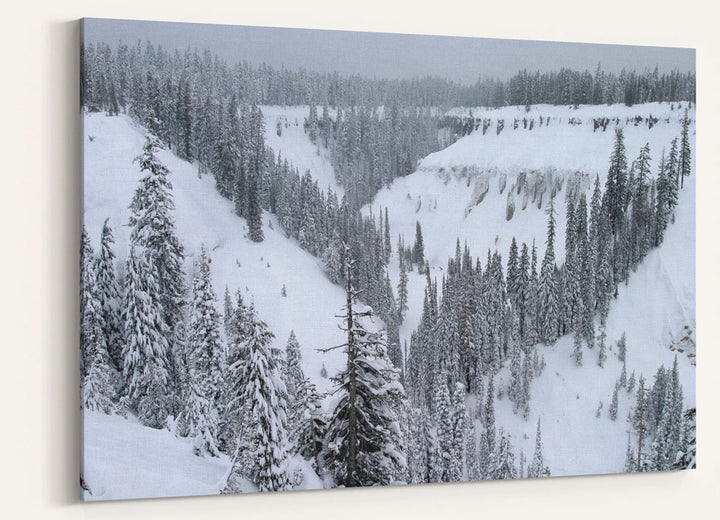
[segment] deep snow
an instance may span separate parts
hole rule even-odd
[[[431,267],[431,277],[440,280],[449,257],[454,256],[457,237],[485,267],[487,250],[502,252],[504,268],[513,235],[518,242],[538,245],[538,269],[545,249],[547,193],[540,208],[529,200],[523,211],[522,197],[513,192],[516,209],[511,219],[507,221],[508,190],[515,185],[519,173],[534,169],[564,182],[555,202],[556,224],[555,254],[558,265],[564,261],[565,220],[565,195],[569,180],[584,174],[582,184],[589,203],[596,174],[603,188],[615,136],[612,124],[593,133],[592,117],[618,118],[623,129],[629,167],[645,143],[651,146],[652,174],[656,176],[663,147],[668,153],[672,139],[680,136],[683,111],[676,106],[654,103],[630,107],[624,105],[567,107],[533,106],[527,116],[552,118],[548,127],[512,130],[512,117],[525,117],[525,107],[507,107],[500,109],[473,109],[473,116],[505,120],[505,128],[498,136],[493,125],[484,136],[480,129],[421,161],[416,172],[380,191],[366,213],[388,207],[393,248],[402,233],[407,247],[414,243],[416,221],[421,222],[426,255]],[[624,330],[628,339],[627,374],[644,375],[649,386],[660,364],[670,368],[677,353],[686,406],[695,406],[695,174],[694,169],[679,197],[675,223],[669,226],[662,247],[650,252],[611,305],[607,328],[608,360],[603,370],[596,365],[598,348],[584,350],[584,367],[577,368],[571,356],[573,343],[571,335],[560,339],[553,347],[536,346],[548,365],[540,378],[533,380],[530,418],[526,421],[512,412],[512,404],[507,397],[496,402],[496,424],[511,434],[517,457],[521,449],[529,460],[533,455],[537,417],[541,417],[545,460],[554,476],[623,472],[629,425],[625,420],[636,395],[620,392],[617,421],[611,422],[607,413],[615,383],[623,365],[617,360],[615,344]],[[421,318],[425,276],[410,272],[408,290],[410,308],[401,329],[401,339],[409,341]],[[645,124],[626,123],[627,119],[651,114],[662,120],[651,129]],[[495,382],[495,390],[506,390],[511,378],[506,367]],[[397,257],[393,255],[389,269],[394,284],[398,283]],[[691,140],[694,144],[694,109],[689,110]],[[604,404],[600,419],[594,417],[600,401]],[[584,124],[568,125],[569,118],[580,119]],[[480,203],[477,196],[487,185],[487,193]],[[672,350],[679,341],[683,352]],[[502,194],[499,189],[504,178],[506,186]],[[451,114],[460,114],[465,109],[454,109]],[[689,334],[693,341],[680,341]]]
[[[672,118],[650,130],[644,125],[626,125],[625,140],[629,163],[647,141],[651,144],[654,175],[660,153],[680,131],[681,111],[664,104],[630,107],[531,107],[530,115],[552,117],[549,127],[512,130],[512,117],[525,115],[523,106],[495,110],[473,109],[474,116],[504,118],[506,127],[498,137],[493,125],[484,137],[479,130],[421,161],[417,173],[398,179],[373,200],[373,212],[389,207],[393,252],[400,232],[409,246],[413,243],[416,219],[421,222],[432,276],[440,279],[448,256],[454,254],[456,237],[469,244],[472,254],[484,261],[488,248],[500,250],[505,260],[512,235],[530,244],[534,238],[541,259],[546,232],[545,198],[541,208],[529,201],[523,211],[522,196],[514,195],[516,208],[512,219],[506,220],[507,196],[520,171],[536,170],[565,180],[557,204],[556,258],[563,261],[566,180],[580,171],[588,174],[582,186],[589,190],[595,174],[604,180],[613,140],[612,124],[606,132],[592,132],[592,117],[627,117],[649,113]],[[246,238],[246,222],[234,215],[232,204],[218,195],[211,176],[199,178],[196,168],[164,150],[158,156],[171,170],[178,232],[187,254],[186,273],[192,271],[192,257],[204,243],[211,252],[213,281],[219,306],[224,288],[240,289],[275,333],[277,346],[283,348],[293,328],[303,349],[303,369],[322,391],[330,387],[329,379],[319,376],[323,364],[332,376],[343,364],[341,351],[320,354],[314,349],[340,344],[344,340],[335,316],[344,303],[344,291],[327,280],[320,262],[284,236],[273,216],[264,215],[265,242],[257,244]],[[585,350],[585,366],[578,368],[570,357],[572,338],[564,337],[552,347],[537,346],[548,367],[532,384],[531,414],[527,422],[514,414],[508,398],[496,402],[496,423],[511,434],[517,457],[522,449],[527,459],[532,457],[537,417],[542,420],[545,459],[554,476],[622,471],[629,426],[625,420],[633,398],[622,391],[617,421],[611,422],[607,415],[611,392],[622,367],[611,349],[605,369],[595,366],[596,351]],[[695,173],[681,193],[676,222],[669,227],[662,247],[651,252],[612,303],[608,323],[608,345],[613,345],[625,330],[628,344],[627,372],[643,373],[650,382],[659,364],[671,365],[676,353],[667,347],[695,329]],[[84,478],[94,493],[91,499],[216,493],[228,460],[193,456],[190,444],[166,431],[151,430],[123,418],[87,413],[84,419]],[[103,220],[108,216],[117,241],[116,252],[121,261],[127,254],[129,204],[141,174],[133,160],[141,151],[144,133],[127,116],[84,115],[84,221],[96,251]],[[308,107],[262,107],[266,120],[266,142],[304,172],[308,168],[323,190],[330,186],[339,193],[327,151],[312,144],[301,127]],[[419,321],[425,277],[413,272],[409,285],[409,310],[400,334],[407,340]],[[678,357],[687,406],[695,403],[694,349],[686,340]],[[496,389],[507,385],[510,376],[505,368],[495,382]],[[305,487],[322,487],[318,479],[308,470]],[[398,278],[396,255],[392,255],[390,272],[394,285]],[[481,203],[476,200],[484,182],[488,189]],[[570,116],[584,120],[582,125],[567,125]],[[600,418],[594,417],[599,401],[605,404]],[[283,122],[282,136],[276,135],[276,120]],[[499,189],[502,177],[508,178],[502,194]],[[283,283],[288,297],[280,296]]]
[[[264,214],[264,241],[259,244],[248,240],[246,222],[234,214],[232,203],[220,197],[210,176],[199,177],[196,167],[163,150],[157,156],[171,171],[177,231],[186,253],[185,271],[192,274],[194,256],[204,243],[212,259],[211,272],[219,309],[222,313],[222,297],[226,284],[233,294],[241,289],[245,303],[253,302],[259,314],[275,335],[275,345],[284,351],[290,331],[294,330],[302,348],[304,370],[322,392],[330,389],[330,378],[343,364],[342,352],[337,350],[322,354],[315,349],[342,344],[345,338],[336,317],[345,303],[344,289],[330,282],[322,269],[322,263],[285,236],[273,216]],[[87,413],[83,431],[84,460],[83,475],[94,494],[87,499],[128,498],[207,494],[218,493],[218,467],[225,473],[228,461],[195,457],[188,444],[169,433],[149,429],[137,424],[125,425],[122,419]],[[83,221],[96,251],[99,247],[100,233],[104,220],[109,217],[116,241],[115,248],[120,270],[128,251],[128,207],[142,174],[133,159],[142,152],[145,132],[126,116],[109,117],[94,113],[83,116],[84,136]],[[304,485],[313,489],[323,486],[306,464]],[[208,478],[185,478],[189,473],[212,475]],[[322,366],[327,368],[328,377],[321,377]],[[122,439],[136,439],[126,445]],[[285,284],[287,296],[280,294]],[[376,319],[375,328],[383,325]],[[118,466],[119,458],[127,461]],[[168,443],[163,450],[163,437]]]

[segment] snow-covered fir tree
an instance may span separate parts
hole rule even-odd
[[[513,452],[509,434],[506,434],[502,431],[500,431],[500,438],[498,443],[497,454],[495,458],[495,464],[492,473],[492,479],[496,480],[507,479],[513,479],[518,477],[517,470],[515,466],[515,456]]]
[[[159,293],[162,316],[169,331],[180,317],[184,294],[184,276],[182,266],[184,255],[183,248],[176,234],[173,212],[175,208],[172,193],[172,185],[168,179],[170,172],[157,156],[162,144],[155,136],[147,135],[142,154],[136,158],[144,175],[130,205],[131,215],[129,223],[132,229],[130,240],[133,244],[142,248],[142,252],[150,259],[154,270]]]
[[[528,478],[546,477],[550,475],[550,470],[545,464],[543,454],[543,446],[542,439],[540,418],[538,418],[537,426],[535,447],[532,461],[528,469]]]
[[[98,286],[92,273],[86,279],[88,287],[84,294],[84,309],[81,326],[87,354],[86,367],[86,373],[82,381],[82,402],[84,409],[110,414],[113,409],[113,401],[115,397],[110,358],[108,353],[100,298],[97,293]]]
[[[345,252],[346,290],[346,301],[343,329],[347,334],[347,341],[343,346],[347,356],[347,365],[335,378],[334,405],[328,421],[325,460],[327,466],[334,474],[337,484],[349,487],[388,484],[405,474],[407,466],[396,410],[397,401],[404,398],[404,391],[398,379],[398,374],[389,361],[384,334],[369,332],[361,321],[370,316],[372,312],[355,309],[357,293],[353,285],[353,262],[350,251],[347,246]]]
[[[214,455],[218,452],[216,441],[218,433],[218,421],[217,410],[223,408],[224,388],[223,374],[225,370],[224,348],[220,336],[220,317],[215,306],[216,297],[211,283],[210,266],[210,258],[204,245],[195,263],[189,321],[187,329],[187,358],[190,383],[188,400],[184,416],[190,435],[196,438],[201,446],[200,451],[206,451]]]
[[[555,257],[554,250],[555,228],[555,214],[552,199],[547,209],[548,219],[546,248],[542,263],[539,279],[538,294],[538,324],[542,341],[547,344],[552,344],[557,337],[557,325],[558,307],[557,290],[555,282]]]
[[[106,219],[103,225],[101,236],[101,245],[95,265],[95,288],[104,323],[103,331],[109,355],[115,369],[122,370],[122,345],[123,341],[122,332],[123,327],[120,309],[120,289],[117,280],[115,262],[116,257],[112,247],[114,243],[114,238],[112,230],[109,224],[109,219]]]
[[[227,489],[237,491],[237,483],[240,478],[247,478],[256,485],[259,491],[274,491],[290,489],[292,482],[288,467],[290,452],[287,428],[287,393],[281,374],[281,352],[271,344],[274,337],[265,324],[254,312],[245,343],[244,356],[232,362],[231,369],[237,373],[237,379],[229,393],[229,408],[247,408],[243,418],[247,423],[238,433],[237,445]]]
[[[618,392],[620,385],[615,384],[612,396],[611,403],[608,410],[608,414],[611,420],[615,421],[617,419],[618,409]]]
[[[94,273],[94,252],[87,231],[83,225],[81,233],[80,252],[80,373],[81,379],[85,377],[86,367],[88,367],[90,362],[90,345],[89,341],[86,337],[87,329],[84,325],[85,317],[87,313],[87,303],[93,285]]]
[[[327,426],[327,418],[322,408],[321,397],[314,384],[305,378],[298,389],[297,396],[301,413],[297,418],[296,426],[298,431],[290,432],[294,440],[294,451],[310,462],[319,475],[324,475],[324,462],[322,457]],[[293,415],[291,412],[291,427]]]
[[[123,358],[124,392],[127,396],[132,407],[137,411],[139,420],[142,424],[156,428],[164,427],[166,419],[171,410],[171,384],[170,377],[171,365],[169,351],[167,327],[162,315],[161,295],[152,258],[148,258],[143,254],[138,254],[133,245],[129,252],[126,270],[126,292],[124,301],[125,315]]]

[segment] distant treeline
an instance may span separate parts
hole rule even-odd
[[[273,67],[267,64],[253,65],[246,61],[230,65],[207,50],[169,51],[161,47],[139,42],[135,45],[102,43],[83,45],[81,51],[82,103],[109,109],[114,106],[125,108],[143,92],[148,67],[157,72],[160,85],[178,89],[181,82],[186,80],[192,87],[192,95],[200,99],[215,93],[227,99],[234,95],[241,102],[250,104],[293,105],[311,104],[335,106],[492,106],[543,104],[564,105],[622,103],[629,105],[646,102],[677,101],[695,101],[695,73],[676,70],[661,73],[657,67],[640,71],[623,69],[619,74],[603,71],[599,63],[594,72],[562,68],[556,72],[520,71],[506,81],[483,77],[471,86],[436,76],[408,79],[373,79],[357,75],[344,75]]]

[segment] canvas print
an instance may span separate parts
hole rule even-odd
[[[451,482],[690,469],[696,467],[695,222],[695,52],[687,49],[92,19],[81,21],[82,195],[81,300],[82,497],[99,500]]]

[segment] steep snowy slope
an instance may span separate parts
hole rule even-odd
[[[324,362],[331,376],[343,362],[339,352],[320,355],[313,349],[340,344],[343,338],[335,316],[344,304],[344,293],[341,287],[331,284],[322,270],[320,262],[284,236],[273,216],[264,214],[265,242],[255,243],[246,238],[247,227],[245,221],[234,214],[232,202],[218,196],[212,176],[199,177],[196,168],[167,151],[160,151],[159,158],[169,168],[176,208],[177,230],[186,252],[186,273],[192,273],[192,259],[203,243],[208,248],[212,261],[211,268],[215,290],[219,301],[227,284],[232,293],[240,289],[246,302],[253,301],[262,319],[266,320],[275,334],[276,345],[284,350],[290,331],[294,329],[304,352],[304,370],[315,380],[321,390],[327,389],[329,380],[318,376]],[[133,159],[141,152],[144,141],[143,131],[126,116],[110,117],[99,114],[87,114],[84,120],[84,222],[95,248],[99,247],[99,236],[104,219],[109,217],[116,239],[116,255],[123,261],[127,255],[129,204],[142,174]],[[280,295],[284,284],[287,291],[287,298]]]
[[[512,404],[506,399],[498,402],[495,419],[512,433],[514,442],[529,458],[534,448],[534,435],[537,418],[541,418],[546,461],[555,475],[622,472],[624,468],[625,454],[630,426],[626,419],[631,408],[635,403],[635,394],[620,390],[617,420],[612,422],[607,414],[615,384],[622,370],[622,363],[618,360],[616,343],[624,331],[627,339],[627,377],[634,371],[637,378],[642,374],[650,386],[657,369],[662,365],[669,369],[677,356],[686,407],[695,406],[695,380],[694,347],[681,352],[668,348],[695,327],[695,229],[694,215],[695,181],[692,177],[680,197],[676,222],[670,226],[663,245],[649,254],[636,272],[632,273],[628,285],[620,287],[618,298],[612,302],[607,325],[608,343],[611,347],[604,369],[597,366],[597,349],[584,349],[584,365],[578,368],[571,357],[573,342],[571,335],[564,337],[551,347],[538,346],[538,352],[545,357],[547,368],[532,384],[531,414],[527,422],[512,413]],[[509,384],[509,373],[505,370],[500,374],[501,384]],[[603,405],[600,417],[594,416],[601,401]]]
[[[241,290],[246,303],[253,301],[261,318],[267,321],[275,337],[275,345],[284,350],[290,331],[294,329],[303,351],[303,369],[322,392],[330,388],[330,380],[320,374],[324,364],[330,377],[344,364],[340,350],[321,355],[314,349],[341,344],[344,338],[335,316],[344,304],[344,289],[330,283],[318,261],[285,236],[272,216],[264,215],[265,241],[259,244],[246,239],[247,227],[244,220],[234,215],[232,203],[218,196],[212,177],[199,178],[196,168],[167,151],[160,151],[159,158],[171,170],[177,230],[186,252],[185,272],[192,273],[192,261],[203,243],[209,250],[214,287],[218,297],[218,309],[222,311],[221,297],[226,284],[231,291]],[[85,451],[84,480],[94,493],[85,498],[96,499],[212,494],[219,491],[218,483],[227,469],[228,459],[199,458],[193,454],[191,443],[175,438],[170,432],[153,430],[121,418],[89,413],[84,419],[83,442]],[[103,222],[108,217],[114,231],[119,269],[127,255],[130,230],[127,225],[129,214],[128,206],[142,174],[133,159],[142,152],[145,133],[126,116],[110,117],[100,114],[87,114],[84,118],[84,139],[83,220],[96,251]],[[303,487],[318,488],[323,486],[307,467]],[[284,284],[287,294],[284,298],[281,293]]]
[[[614,135],[612,129],[592,131],[593,117],[616,117],[622,119],[629,162],[647,141],[652,148],[654,174],[660,153],[680,131],[682,112],[665,104],[636,107],[531,107],[530,114],[552,116],[549,127],[512,130],[512,116],[525,114],[524,108],[511,107],[474,116],[505,120],[505,128],[498,137],[492,125],[484,136],[481,130],[422,160],[416,173],[397,180],[375,198],[372,211],[389,207],[393,250],[400,232],[411,246],[417,220],[421,221],[432,276],[441,278],[448,256],[454,253],[456,236],[470,245],[472,253],[483,260],[488,248],[500,250],[506,259],[511,237],[530,243],[534,238],[542,256],[546,230],[545,204],[538,194],[550,186],[549,173],[561,189],[557,211],[558,229],[556,256],[562,262],[565,218],[564,194],[570,185],[589,190],[595,174],[604,180]],[[234,215],[232,204],[217,195],[212,177],[198,177],[196,168],[164,150],[159,156],[172,172],[178,232],[187,253],[186,272],[192,273],[192,259],[203,243],[210,249],[214,286],[219,299],[225,287],[242,290],[246,301],[252,301],[275,334],[277,347],[284,348],[290,330],[294,328],[303,350],[303,369],[322,390],[329,389],[330,381],[319,374],[324,364],[331,376],[344,363],[340,351],[321,355],[313,349],[342,343],[343,335],[334,316],[345,302],[343,290],[329,282],[319,261],[286,238],[272,216],[264,215],[265,242],[257,245],[246,238],[246,222]],[[536,419],[541,417],[546,461],[555,475],[622,471],[628,426],[625,420],[633,398],[622,391],[617,422],[607,418],[607,407],[622,365],[611,350],[604,370],[595,366],[596,351],[585,350],[586,364],[578,369],[571,358],[572,340],[564,337],[553,347],[538,347],[548,366],[532,384],[531,414],[527,422],[515,415],[507,398],[497,401],[496,422],[511,434],[516,453],[532,457]],[[693,175],[681,193],[676,222],[669,227],[663,247],[651,252],[612,304],[608,322],[608,344],[614,344],[625,330],[628,343],[627,370],[651,379],[659,364],[671,365],[676,353],[668,348],[695,329],[694,219],[695,183]],[[195,457],[190,444],[163,431],[151,430],[120,418],[87,413],[83,432],[86,449],[85,479],[97,498],[216,493],[228,461]],[[84,221],[96,250],[103,220],[109,216],[116,238],[116,253],[121,261],[127,255],[129,204],[141,174],[133,158],[141,152],[144,132],[128,118],[89,114],[84,117]],[[326,151],[312,144],[301,127],[308,107],[262,107],[266,122],[266,142],[304,172],[308,169],[324,191],[329,186],[341,195]],[[408,315],[400,331],[406,339],[419,322],[425,278],[415,273],[410,275]],[[694,351],[684,340],[678,357],[687,405],[694,404]],[[625,124],[628,116],[666,114],[670,121],[653,126]],[[512,186],[515,209],[511,219],[507,220],[508,193]],[[508,386],[507,368],[500,372],[495,388]],[[396,255],[391,260],[391,278],[398,283]],[[305,487],[322,487],[308,471]],[[570,117],[582,119],[583,125],[567,124]],[[594,415],[600,401],[604,403],[600,419]],[[167,467],[179,468],[176,476],[168,477]],[[278,119],[283,127],[280,137],[275,130]],[[280,295],[285,284],[288,297]]]
[[[650,144],[652,173],[656,175],[661,153],[669,150],[672,139],[680,135],[683,112],[677,105],[652,103],[630,107],[622,105],[581,107],[577,109],[542,105],[534,106],[526,113],[524,107],[507,107],[495,110],[473,109],[474,117],[492,118],[493,123],[484,136],[481,128],[444,149],[423,159],[414,174],[395,180],[390,187],[380,191],[373,202],[372,209],[376,214],[383,207],[389,207],[391,237],[394,248],[399,233],[404,236],[406,247],[414,242],[416,221],[420,222],[425,240],[425,253],[436,277],[440,277],[449,256],[454,254],[457,239],[469,245],[472,254],[484,260],[487,251],[497,249],[506,261],[513,235],[520,243],[537,244],[540,260],[543,254],[547,222],[546,210],[551,186],[560,187],[555,206],[557,225],[555,258],[559,264],[564,260],[565,220],[565,194],[568,189],[584,189],[589,202],[596,174],[603,187],[615,136],[615,120],[623,127],[625,145],[629,166],[646,143]],[[549,125],[524,130],[522,121],[515,131],[512,127],[513,117],[532,117],[538,122],[541,115]],[[409,301],[422,301],[424,281],[421,277],[410,276]],[[420,316],[411,309],[403,331],[408,333],[416,327]],[[605,131],[600,128],[593,132],[593,119],[602,117],[611,121]],[[689,111],[691,141],[694,147],[694,108]],[[651,129],[644,120],[651,114],[659,120]],[[505,120],[505,127],[498,136],[496,130],[497,119]],[[397,284],[396,259],[392,266],[391,275]],[[514,209],[509,219],[508,208],[510,199]],[[635,117],[643,118],[643,122],[635,125]],[[449,114],[466,112],[458,108]],[[568,124],[571,119],[582,124]]]
[[[672,139],[680,135],[682,112],[662,103],[632,107],[532,107],[528,115],[552,117],[549,127],[512,130],[512,118],[525,116],[524,107],[511,107],[474,115],[505,120],[505,128],[498,136],[493,125],[484,136],[481,129],[421,161],[416,173],[399,179],[376,196],[371,210],[388,207],[394,247],[399,233],[404,235],[406,247],[414,243],[416,220],[422,224],[426,256],[431,266],[431,276],[441,279],[448,256],[453,256],[457,237],[470,246],[472,254],[484,261],[488,249],[501,251],[505,264],[511,239],[529,243],[536,242],[540,259],[544,251],[547,221],[545,213],[550,185],[558,186],[556,257],[560,264],[564,257],[565,217],[565,193],[569,186],[586,190],[588,201],[596,174],[603,184],[614,139],[613,125],[593,132],[593,117],[619,118],[623,127],[629,164],[645,143],[651,144],[652,170],[655,176],[663,147],[669,148]],[[623,365],[617,360],[615,343],[625,331],[628,345],[627,372],[644,375],[650,385],[659,365],[670,367],[677,352],[686,405],[695,404],[694,344],[683,337],[692,336],[695,326],[695,173],[681,192],[675,223],[670,225],[663,245],[649,254],[612,303],[607,327],[608,345],[612,345],[604,370],[596,366],[597,350],[586,350],[584,367],[577,367],[571,358],[572,337],[561,338],[553,347],[538,346],[538,352],[545,357],[547,368],[532,384],[531,416],[525,421],[514,413],[507,397],[497,402],[496,423],[511,434],[518,456],[521,448],[529,459],[533,454],[536,420],[541,417],[546,461],[554,475],[622,472],[629,427],[625,420],[634,397],[621,390],[618,419],[611,422],[607,414],[614,385]],[[420,319],[425,278],[416,273],[409,276],[409,310],[400,335],[407,340]],[[525,205],[523,210],[523,197],[513,190],[515,211],[508,220],[508,191],[522,182],[522,175],[537,179],[538,193],[546,190],[542,204],[538,195],[533,204],[531,188]],[[645,124],[626,123],[627,119],[651,114],[662,120],[651,129]],[[500,372],[496,388],[505,389],[510,380],[507,368]],[[397,258],[393,256],[390,275],[398,283]],[[604,405],[599,419],[594,416],[601,401]],[[583,124],[567,124],[572,116]],[[694,143],[694,122],[689,129]]]
[[[305,132],[303,124],[309,113],[309,106],[290,107],[274,106],[260,106],[261,110],[265,119],[265,141],[276,153],[280,153],[281,157],[289,160],[303,176],[308,170],[313,178],[318,181],[319,188],[326,193],[329,186],[341,200],[344,191],[343,187],[337,184],[333,168],[330,162],[328,150],[313,144]],[[280,126],[280,136],[277,130],[278,122]],[[331,118],[335,115],[333,111]]]

